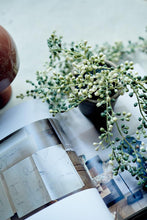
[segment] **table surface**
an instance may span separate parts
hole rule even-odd
[[[17,75],[11,85],[13,92],[12,97],[8,104],[0,111],[1,114],[13,106],[26,100],[17,99],[15,96],[26,91],[28,85],[25,83],[26,79],[35,79],[35,72],[38,70],[43,70],[43,65],[48,59],[48,54],[47,39],[52,32],[52,31],[56,30],[59,35],[63,35],[66,42],[86,40],[92,45],[98,44],[100,45],[107,41],[111,43],[121,40],[126,44],[128,40],[137,41],[138,36],[143,36],[145,33],[145,28],[147,25],[147,1],[145,0],[102,0],[73,0],[75,1],[67,0],[41,0],[43,1],[35,0],[6,0],[4,1],[0,0],[0,18],[1,24],[12,36],[17,46],[20,60],[20,67]],[[146,57],[142,56],[136,61],[147,71],[147,66]]]

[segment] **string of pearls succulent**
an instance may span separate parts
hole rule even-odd
[[[139,36],[137,40],[138,41],[132,42],[134,41],[128,40],[129,41],[125,44],[123,41],[116,41],[112,44],[111,44],[108,42],[106,42],[101,45],[96,45],[95,48],[95,52],[98,53],[102,52],[103,53],[107,56],[106,57],[108,60],[118,64],[119,63],[120,63],[127,59],[132,59],[132,56],[136,54],[135,53],[141,52],[145,54],[147,54],[147,26],[145,29],[145,36]]]
[[[131,117],[131,112],[115,112],[111,104],[115,101],[114,95],[117,94],[121,95],[128,93],[130,97],[136,96],[136,102],[134,103],[134,107],[138,107],[140,112],[138,120],[140,124],[137,128],[136,134],[138,140],[142,137],[147,138],[146,130],[147,126],[147,76],[142,77],[132,71],[134,67],[132,62],[127,61],[122,64],[115,66],[108,65],[107,61],[105,60],[105,56],[102,52],[97,53],[89,46],[87,41],[83,41],[78,44],[72,42],[70,46],[68,46],[62,42],[62,37],[58,37],[54,31],[48,39],[49,55],[49,61],[45,66],[45,71],[36,71],[36,77],[37,83],[32,82],[31,80],[27,80],[27,83],[31,84],[32,88],[31,90],[26,91],[26,94],[21,94],[17,97],[22,98],[29,95],[35,99],[38,98],[49,104],[49,110],[54,116],[58,113],[62,113],[76,107],[85,100],[90,99],[94,99],[97,107],[105,104],[106,108],[101,114],[101,118],[106,118],[106,128],[100,127],[101,134],[97,143],[93,143],[95,144],[97,151],[100,147],[104,148],[111,147],[112,151],[109,156],[110,160],[109,163],[114,166],[114,174],[116,175],[121,171],[128,170],[132,176],[135,176],[139,184],[146,184],[147,188],[147,174],[145,164],[147,160],[146,155],[146,148],[142,143],[139,147],[138,143],[133,140],[133,142],[128,141],[130,137],[129,134],[129,127],[127,124]],[[115,124],[120,136],[113,139],[113,128]]]

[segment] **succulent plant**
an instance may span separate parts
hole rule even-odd
[[[141,76],[133,71],[134,67],[133,61],[126,61],[122,64],[116,65],[108,65],[106,59],[107,56],[103,53],[90,46],[87,41],[82,41],[79,43],[64,44],[61,36],[57,37],[56,32],[53,32],[48,40],[49,56],[49,62],[45,64],[45,70],[36,72],[36,78],[37,82],[35,83],[27,79],[27,83],[31,84],[32,88],[31,90],[26,91],[26,94],[21,94],[17,97],[22,98],[29,96],[35,99],[38,98],[48,103],[49,110],[54,116],[58,113],[66,112],[76,107],[85,100],[95,98],[97,108],[105,104],[105,109],[100,115],[106,119],[106,128],[102,127],[100,129],[101,134],[99,136],[97,143],[93,143],[98,151],[99,147],[106,148],[110,147],[112,149],[109,162],[110,164],[114,165],[114,175],[117,175],[121,171],[127,170],[137,179],[139,184],[147,184],[146,166],[141,165],[147,161],[146,154],[146,147],[142,141],[139,146],[137,140],[141,140],[142,137],[147,138],[146,130],[147,126],[147,90],[146,86],[147,82],[147,76]],[[136,100],[134,104],[134,108],[139,108],[140,115],[138,119],[140,124],[137,128],[136,133],[136,139],[133,139],[133,142],[128,141],[130,137],[129,132],[129,126],[127,123],[131,117],[131,112],[115,112],[112,104],[116,99],[111,97],[113,94],[119,92],[119,95],[129,94],[130,99],[134,96],[136,96]],[[113,135],[113,128],[115,124],[119,134],[114,140]],[[123,45],[117,44],[117,50]],[[126,149],[131,149],[131,155]],[[109,55],[111,59],[111,52]]]

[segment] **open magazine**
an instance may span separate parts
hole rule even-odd
[[[13,220],[20,219],[24,219],[43,208],[73,193],[80,191],[85,184],[78,174],[65,149],[72,147],[77,153],[95,187],[102,199],[98,198],[99,203],[105,204],[113,214],[117,212],[118,219],[131,219],[135,215],[139,213],[145,212],[147,201],[147,193],[138,186],[136,180],[126,173],[120,173],[118,177],[113,177],[111,168],[107,166],[108,152],[102,151],[96,152],[92,144],[93,140],[97,138],[98,133],[90,122],[76,109],[62,116],[52,119],[47,110],[42,104],[35,101],[29,101],[13,108],[0,116],[0,202],[0,220],[11,218]],[[16,119],[19,112],[19,120]],[[25,117],[27,113],[29,116]]]
[[[29,216],[50,205],[63,199],[68,196],[70,197],[73,193],[77,193],[88,188],[87,176],[90,179],[87,173],[83,170],[81,165],[77,161],[75,155],[72,156],[74,160],[72,162],[69,152],[70,144],[63,130],[57,120],[50,117],[49,113],[42,112],[46,109],[38,106],[43,103],[33,102],[24,103],[15,107],[4,114],[0,116],[1,131],[0,134],[0,220],[15,219],[25,219]],[[107,216],[107,219],[112,219],[112,216],[95,188],[94,185],[89,186],[96,190],[96,195],[94,196],[101,205],[97,207],[97,212],[92,214],[96,217],[100,207],[104,207],[104,211],[101,215],[104,217]],[[30,119],[26,118],[25,117],[28,112]],[[19,120],[17,120],[17,111],[19,114]],[[79,175],[78,169],[83,174]],[[34,111],[35,106],[39,107]],[[38,112],[40,109],[40,115]]]
[[[23,219],[37,211],[65,197],[70,195],[74,192],[80,191],[85,183],[76,170],[67,153],[67,149],[70,147],[76,152],[85,168],[86,173],[82,170],[83,176],[87,174],[93,183],[98,192],[101,197],[100,203],[108,208],[113,214],[117,212],[116,219],[120,220],[125,219],[132,219],[147,214],[147,192],[137,185],[137,181],[131,175],[126,172],[121,173],[117,176],[113,177],[111,168],[108,164],[109,149],[96,151],[92,143],[97,141],[98,133],[91,122],[76,108],[64,114],[57,115],[55,120],[49,113],[47,105],[43,104],[36,100],[31,100],[14,107],[6,112],[0,115],[0,220],[11,218],[11,220]],[[127,97],[120,97],[117,102],[115,107],[121,111],[122,105],[128,112],[133,102],[125,105]],[[132,136],[137,125],[137,112],[135,111],[130,122],[130,128]],[[63,160],[59,160],[60,155],[64,154]],[[64,187],[59,192],[61,182]],[[93,205],[89,203],[90,208]],[[48,155],[47,160],[45,155]],[[114,134],[115,137],[115,129]]]

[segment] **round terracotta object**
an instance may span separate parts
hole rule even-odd
[[[6,105],[9,100],[11,96],[11,89],[10,85],[11,83],[14,79],[18,71],[19,67],[19,60],[16,46],[14,41],[8,32],[1,26],[0,27],[0,108],[2,108]]]

